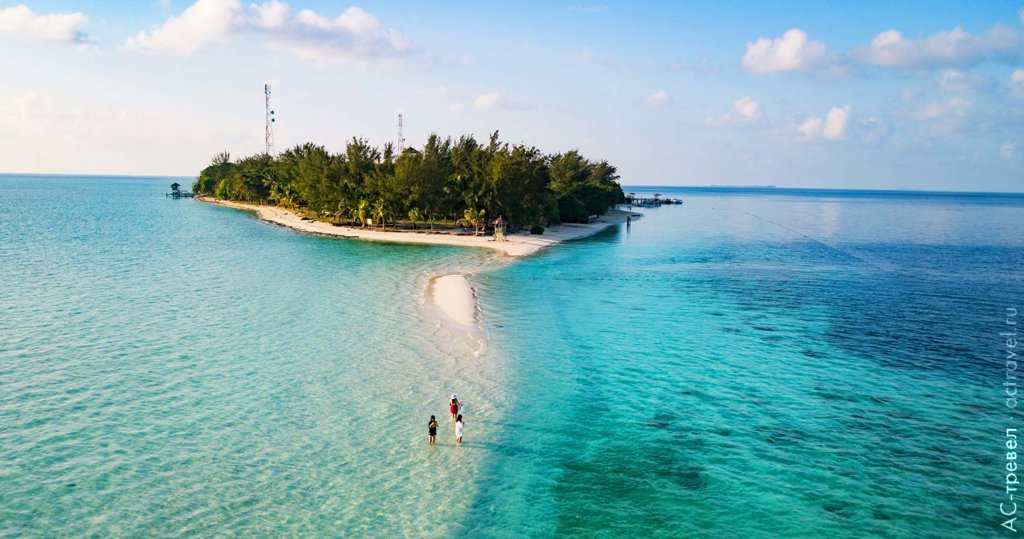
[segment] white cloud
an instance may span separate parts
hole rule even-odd
[[[376,18],[360,8],[353,6],[345,10],[339,17],[332,21],[309,10],[301,10],[296,17],[297,21],[309,27],[323,30],[342,29],[354,35],[369,34],[379,30],[379,24]]]
[[[741,63],[744,68],[755,73],[772,73],[807,70],[820,67],[837,76],[850,76],[849,67],[859,64],[896,69],[910,70],[971,67],[987,60],[1024,61],[1024,33],[1004,25],[995,25],[988,31],[974,36],[958,27],[948,31],[939,32],[922,39],[908,39],[900,31],[893,29],[876,34],[869,44],[855,47],[841,57],[842,61],[826,56],[826,46],[821,42],[809,40],[807,34],[798,28],[789,29],[782,37],[774,39],[762,38],[748,43]]]
[[[0,35],[9,35],[39,41],[81,44],[87,43],[92,40],[82,31],[88,22],[88,17],[79,12],[73,13],[58,13],[46,15],[39,15],[23,4],[11,7],[0,9]]]
[[[383,30],[375,16],[357,7],[349,7],[337,17],[330,19],[310,10],[302,10],[293,15],[288,5],[278,0],[269,0],[259,4],[251,4],[246,11],[239,0],[198,0],[179,15],[171,17],[161,26],[149,32],[144,31],[125,42],[128,49],[150,54],[190,54],[214,42],[223,41],[242,33],[249,32],[263,37],[268,46],[286,51],[300,58],[318,63],[364,63],[373,60],[402,56],[409,50],[409,44],[405,38],[393,30]]]
[[[807,34],[798,28],[793,28],[785,32],[781,38],[772,39],[760,38],[755,42],[748,42],[746,46],[746,52],[741,62],[743,67],[755,73],[773,73],[804,70],[812,68],[824,61],[826,53],[826,47],[822,42],[809,40]]]
[[[939,84],[943,89],[956,91],[966,88],[966,83],[967,75],[962,71],[951,69],[945,69],[939,72],[938,78]]]
[[[760,120],[763,115],[761,104],[755,100],[745,96],[734,102],[732,109],[733,114],[743,121],[750,122],[755,122]]]
[[[135,37],[127,39],[126,44],[127,49],[150,54],[188,54],[196,51],[212,42],[225,40],[235,30],[242,26],[244,22],[241,17],[242,9],[239,0],[198,0],[179,15],[170,17],[165,23],[151,32],[140,31]]]
[[[729,112],[716,118],[709,118],[705,119],[705,124],[710,125],[751,124],[759,123],[763,117],[763,110],[761,103],[747,96],[744,96],[734,102]]]
[[[1003,143],[1000,147],[1000,155],[1005,159],[1009,160],[1013,159],[1017,157],[1017,151],[1018,143],[1014,141],[1008,141]]]
[[[672,97],[664,90],[659,90],[646,98],[646,103],[652,107],[663,107],[672,103]]]
[[[957,118],[964,118],[971,106],[971,102],[956,96],[945,101],[931,101],[913,115],[919,119],[930,120],[935,120]]]
[[[474,102],[474,106],[475,108],[487,110],[496,108],[501,102],[502,97],[500,92],[490,92],[479,95]]]
[[[862,133],[864,142],[869,143],[876,143],[888,137],[890,133],[889,125],[883,120],[877,117],[869,117],[859,122],[859,126]]]
[[[283,49],[301,58],[321,63],[364,63],[370,60],[401,56],[409,50],[408,41],[394,30],[382,30],[376,17],[357,7],[348,7],[337,19],[329,20],[309,10],[300,11],[287,27],[269,35],[271,45]]]
[[[807,140],[815,140],[819,139],[830,140],[843,140],[846,136],[847,127],[852,111],[851,106],[847,105],[842,107],[835,107],[831,108],[824,118],[818,117],[812,117],[808,118],[797,127],[802,139]]]
[[[943,90],[951,92],[980,91],[985,91],[990,90],[995,86],[995,82],[990,78],[975,72],[967,72],[955,69],[941,69],[936,77],[938,84]]]
[[[463,104],[460,102],[453,102],[449,107],[450,112],[455,113],[460,113],[463,109]]]
[[[979,129],[983,131],[991,129],[991,121],[993,117],[987,115],[983,106],[978,112],[974,112],[974,104],[969,100],[959,97],[954,97],[943,100],[929,100],[905,116],[912,120],[917,120],[919,125],[931,136],[966,135],[971,132]]]
[[[1024,98],[1024,69],[1017,69],[1010,74],[1010,87],[1011,95],[1015,97]]]
[[[811,139],[816,137],[820,134],[822,122],[821,117],[810,117],[800,124],[797,129],[805,139]]]
[[[286,22],[290,13],[290,9],[288,5],[276,0],[271,0],[259,5],[251,4],[250,9],[253,15],[252,23],[258,27],[264,29],[274,29],[282,27]]]
[[[971,35],[959,27],[949,31],[940,32],[920,40],[906,39],[898,30],[890,30],[877,34],[868,46],[855,47],[850,53],[850,58],[862,63],[881,67],[915,69],[946,67],[965,67],[975,65],[988,58],[1002,58],[1023,57],[1024,37],[1014,30],[1003,26],[995,26],[985,34],[977,36]]]

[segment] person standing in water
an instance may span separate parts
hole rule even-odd
[[[436,439],[438,424],[436,420],[434,415],[431,415],[428,424],[428,445],[435,445]]]
[[[463,435],[464,429],[464,425],[462,416],[460,413],[457,417],[455,425],[455,434],[457,443],[461,446]]]
[[[449,405],[451,417],[452,420],[455,420],[460,410],[460,405],[457,394],[453,393],[450,398]]]

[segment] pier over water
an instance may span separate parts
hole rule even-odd
[[[631,206],[646,207],[658,207],[664,205],[682,204],[682,199],[674,198],[661,198],[661,193],[656,193],[651,197],[647,197],[639,196],[632,192],[625,195],[625,203]]]
[[[180,191],[180,184],[175,182],[171,186],[171,192],[165,193],[165,197],[174,199],[185,198],[193,198],[194,194],[190,192],[186,192]]]

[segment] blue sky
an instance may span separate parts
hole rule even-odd
[[[1024,1],[954,2],[762,3],[519,2],[484,5],[468,2],[386,2],[175,0],[127,2],[0,2],[0,67],[6,75],[0,89],[0,172],[34,172],[194,175],[218,151],[226,149],[239,156],[263,149],[263,83],[273,84],[277,149],[312,140],[337,151],[353,135],[381,144],[397,137],[397,113],[404,113],[407,143],[418,146],[431,131],[444,135],[501,131],[503,139],[535,145],[545,151],[581,150],[587,156],[611,160],[628,184],[722,185],[959,190],[1024,191]]]

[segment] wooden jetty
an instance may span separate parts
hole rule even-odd
[[[180,184],[175,182],[171,186],[171,192],[165,193],[165,197],[174,199],[187,198],[193,198],[194,194],[190,192],[184,192],[180,191]]]
[[[625,203],[631,206],[646,207],[658,207],[664,205],[675,205],[683,203],[681,199],[675,198],[661,198],[661,193],[655,193],[652,197],[647,197],[633,193],[628,193],[625,197]]]

